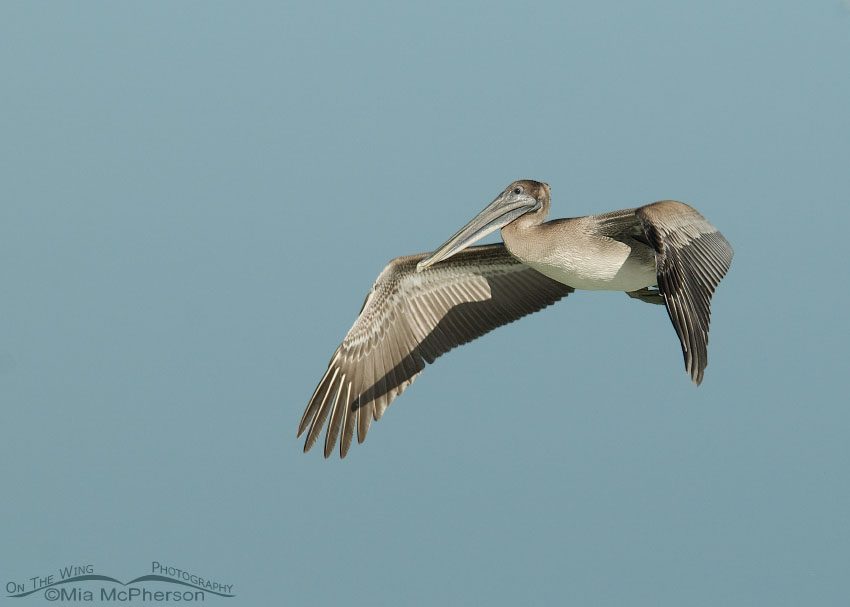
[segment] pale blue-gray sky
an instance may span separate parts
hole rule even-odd
[[[850,597],[850,505],[847,389],[847,228],[850,218],[850,13],[842,1],[685,2],[656,0],[567,3],[5,3],[0,11],[0,278],[0,339],[2,582],[53,572],[62,565],[91,563],[99,573],[125,579],[143,575],[153,559],[234,583],[237,599],[210,599],[226,604],[516,605],[555,602],[580,605],[838,605]],[[344,461],[303,454],[294,432],[307,399],[380,269],[393,256],[433,249],[518,177],[547,181],[553,187],[553,216],[575,216],[675,198],[695,205],[728,237],[737,255],[715,298],[708,371],[700,389],[689,382],[674,332],[664,311],[613,293],[583,293],[448,354],[427,370]]]

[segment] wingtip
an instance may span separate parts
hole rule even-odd
[[[310,424],[310,418],[308,418],[306,410],[305,413],[301,420],[299,424],[296,438],[300,438],[302,434],[306,431]]]
[[[707,365],[703,361],[702,365],[699,361],[686,361],[686,370],[689,375],[691,380],[696,386],[700,386],[704,377],[704,372]]]
[[[692,378],[692,380],[698,388],[701,384],[703,380],[704,376],[704,372],[705,371],[701,370]]]

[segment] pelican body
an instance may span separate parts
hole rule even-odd
[[[632,297],[653,304],[665,305],[682,347],[686,370],[697,385],[701,384],[706,366],[711,296],[732,262],[733,250],[721,233],[693,208],[684,203],[668,200],[605,214],[548,221],[551,190],[546,183],[522,179],[511,184],[496,199],[434,252],[393,259],[377,278],[356,321],[332,357],[327,370],[310,399],[299,426],[298,436],[309,428],[304,449],[310,450],[328,419],[323,455],[328,458],[341,432],[340,457],[346,456],[356,430],[359,443],[365,439],[372,420],[379,420],[390,403],[438,356],[491,330],[547,306],[577,290],[622,290]],[[504,244],[469,246],[500,228]]]

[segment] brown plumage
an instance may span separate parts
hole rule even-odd
[[[426,254],[398,258],[390,262],[375,282],[356,321],[331,359],[326,373],[310,400],[299,426],[299,436],[308,428],[305,451],[315,443],[325,422],[329,418],[324,450],[325,456],[330,455],[341,428],[340,455],[345,457],[356,429],[359,443],[365,439],[372,419],[379,420],[388,405],[409,385],[428,363],[453,348],[553,303],[574,290],[570,287],[548,278],[523,265],[509,254],[503,243],[469,248],[436,267],[424,272],[416,272],[416,265]]]
[[[545,222],[550,206],[549,185],[525,179],[513,183],[481,213],[431,255],[422,254],[393,259],[379,275],[350,331],[334,354],[300,421],[298,436],[307,431],[305,452],[316,442],[327,420],[324,454],[328,457],[339,438],[341,458],[346,455],[356,432],[359,442],[364,441],[372,420],[380,419],[388,405],[438,356],[495,328],[548,306],[577,289],[621,290],[640,300],[658,304],[664,303],[681,343],[686,369],[696,384],[701,383],[706,365],[711,296],[732,262],[733,251],[724,237],[698,212],[682,202],[664,201],[611,213]],[[501,227],[504,244],[470,247],[471,243]]]
[[[717,286],[730,267],[733,251],[727,240],[698,212],[684,203],[672,201],[662,201],[638,208],[635,212],[650,244],[656,252],[657,285],[681,343],[686,369],[697,385],[701,384],[707,363],[707,350],[710,315],[710,300]]]

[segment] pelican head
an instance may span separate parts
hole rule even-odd
[[[420,272],[438,262],[448,258],[489,234],[506,226],[527,213],[543,209],[545,214],[548,210],[550,191],[548,184],[531,180],[520,180],[512,183],[494,200],[459,231],[430,255],[418,263],[416,269]]]

